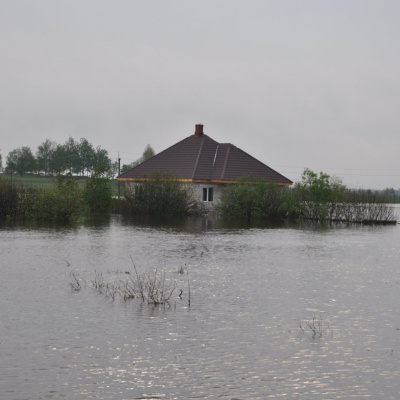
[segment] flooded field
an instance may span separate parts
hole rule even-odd
[[[132,220],[127,221],[115,216],[103,221],[89,221],[71,228],[5,225],[0,228],[0,398],[5,400],[42,399],[273,399],[400,399],[400,225],[384,226],[292,224],[260,226],[225,225],[213,219],[189,219],[161,224]],[[95,273],[101,273],[105,282],[124,281],[133,275],[133,262],[139,272],[165,271],[167,283],[177,285],[169,304],[153,306],[136,299],[124,300],[116,296],[114,300],[93,288]],[[70,285],[72,271],[82,282],[82,289],[74,292]]]

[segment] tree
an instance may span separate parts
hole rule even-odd
[[[396,192],[394,188],[387,188],[383,190],[382,193],[383,198],[389,203],[396,203]]]
[[[0,173],[2,170],[2,156],[0,152]]]
[[[110,158],[109,159],[108,151],[98,146],[95,151],[94,156],[94,164],[92,165],[103,165],[104,170],[108,172],[109,171],[111,170],[112,166],[112,162]]]
[[[37,169],[44,172],[45,176],[51,172],[53,160],[57,146],[56,143],[48,139],[46,139],[42,144],[38,146],[36,153]]]
[[[146,161],[151,158],[155,155],[155,152],[153,148],[148,144],[145,149],[140,160],[140,164],[141,163],[145,161]]]
[[[74,139],[70,136],[66,142],[64,144],[65,153],[67,160],[67,167],[70,173],[73,174],[77,174],[79,173],[81,169],[79,153],[79,143]]]
[[[6,172],[11,173],[16,172],[23,176],[24,173],[31,172],[35,171],[36,167],[36,162],[35,158],[32,153],[30,147],[24,146],[11,151],[7,157],[7,161]]]
[[[151,146],[152,145],[148,144],[143,152],[141,157],[135,161],[129,164],[123,164],[121,168],[121,173],[123,173],[131,169],[145,161],[146,161],[151,158],[155,155],[155,151],[154,150]]]
[[[50,165],[50,172],[54,173],[54,171],[62,170],[67,166],[68,158],[66,148],[63,144],[57,144],[55,149],[53,155]]]
[[[330,176],[322,172],[318,174],[307,168],[303,172],[301,182],[297,183],[284,197],[282,208],[286,210],[289,215],[297,217],[322,221],[328,219],[332,219],[335,214],[337,206],[344,201],[348,190],[339,178]]]
[[[18,158],[17,149],[10,151],[7,156],[6,162],[6,166],[5,170],[6,172],[11,174],[16,172],[17,170],[17,166]]]
[[[83,138],[81,138],[78,146],[78,150],[80,161],[80,174],[83,175],[86,173],[90,173],[93,170],[95,157],[95,150],[93,146],[89,143],[87,139]]]

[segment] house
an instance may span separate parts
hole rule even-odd
[[[193,184],[198,199],[208,206],[219,199],[223,188],[227,184],[237,183],[240,177],[249,176],[253,178],[264,178],[279,185],[291,185],[293,182],[277,172],[230,143],[219,143],[203,133],[203,124],[196,124],[195,133],[117,177],[118,181],[137,183],[150,178],[157,171],[163,171],[180,178],[178,180],[182,182]]]

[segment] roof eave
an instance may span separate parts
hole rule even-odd
[[[230,184],[243,183],[243,180],[229,180],[207,179],[196,179],[172,178],[171,180],[184,183],[196,183],[219,184]],[[118,181],[127,182],[138,182],[151,181],[155,179],[151,178],[144,178],[138,177],[136,178],[117,178]],[[293,182],[269,182],[276,184],[280,186],[288,186],[292,185]]]

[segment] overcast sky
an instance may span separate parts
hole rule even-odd
[[[400,1],[338,0],[241,0],[145,0],[96,0],[36,1],[0,0],[0,147],[4,163],[9,151],[22,146],[30,146],[33,152],[47,138],[62,144],[71,136],[77,140],[85,138],[94,145],[107,149],[111,157],[116,159],[119,153],[123,164],[138,159],[148,143],[159,152],[194,133],[195,123],[202,123],[206,134],[220,143],[230,142],[294,181],[298,181],[305,167],[340,177],[350,187],[373,188],[400,187]]]

